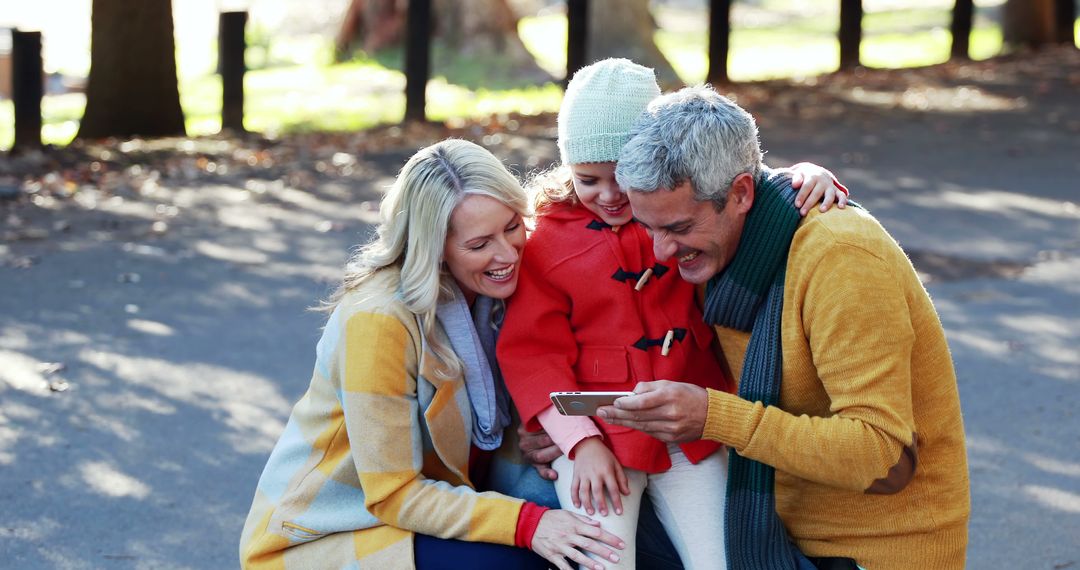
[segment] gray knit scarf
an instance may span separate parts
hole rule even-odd
[[[464,365],[465,383],[473,414],[472,438],[474,445],[483,450],[494,450],[501,446],[503,431],[511,422],[509,397],[496,362],[495,350],[498,331],[502,318],[502,303],[491,298],[480,295],[476,297],[471,310],[460,289],[455,285],[453,289],[454,298],[438,305],[436,309],[436,316],[443,326],[454,352]]]
[[[794,206],[795,192],[790,185],[790,175],[764,170],[756,182],[754,203],[746,219],[736,254],[727,267],[707,283],[704,316],[707,323],[751,332],[737,393],[741,398],[767,406],[778,405],[782,376],[781,325],[786,261],[792,237],[800,221],[799,210]],[[815,568],[790,539],[776,511],[773,467],[741,456],[731,448],[729,464],[725,534],[728,567],[733,570],[811,570]]]

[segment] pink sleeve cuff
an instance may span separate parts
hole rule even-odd
[[[554,406],[550,406],[536,416],[538,420],[551,439],[568,457],[572,459],[571,451],[577,443],[586,438],[596,436],[602,436],[601,432],[590,418],[585,416],[564,416],[557,411]]]

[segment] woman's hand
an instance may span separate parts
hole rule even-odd
[[[599,438],[594,436],[583,439],[574,448],[574,471],[571,492],[575,508],[584,508],[590,516],[594,514],[594,504],[601,515],[607,517],[608,511],[605,495],[610,497],[616,514],[621,515],[623,511],[621,496],[630,494],[628,481],[622,467],[613,454]]]
[[[790,167],[792,174],[792,187],[799,190],[795,200],[795,206],[800,208],[801,215],[805,216],[812,205],[821,202],[820,210],[825,213],[835,201],[838,208],[844,209],[848,200],[847,191],[840,186],[835,177],[829,170],[811,163],[801,162]]]
[[[587,556],[584,552],[590,552],[603,559],[618,563],[619,557],[612,548],[622,549],[626,545],[620,538],[602,529],[598,521],[560,509],[546,511],[541,518],[532,540],[531,547],[533,551],[547,560],[560,570],[572,570],[565,560],[567,558],[585,568],[603,570],[604,566]]]

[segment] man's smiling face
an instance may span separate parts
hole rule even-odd
[[[740,175],[733,184],[725,207],[718,211],[713,202],[695,200],[691,184],[687,181],[670,190],[661,189],[651,192],[628,191],[628,194],[635,218],[644,225],[652,237],[656,259],[661,262],[673,257],[677,261],[681,277],[691,283],[702,284],[727,267],[737,250],[746,214],[753,197],[753,184],[748,175]],[[749,197],[744,185],[749,182]]]

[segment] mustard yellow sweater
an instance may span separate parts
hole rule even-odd
[[[868,570],[947,569],[964,567],[970,502],[964,435],[956,379],[943,330],[931,301],[904,252],[873,217],[864,211],[851,208],[820,213],[813,209],[794,234],[788,261],[782,318],[783,382],[779,407],[766,407],[711,389],[704,437],[731,445],[744,456],[776,467],[777,510],[794,540],[806,555],[851,557]],[[749,334],[717,326],[720,344],[736,379],[740,377]]]

